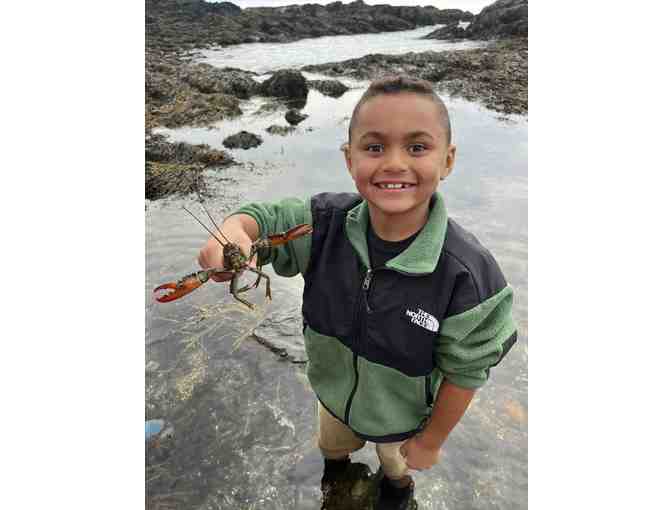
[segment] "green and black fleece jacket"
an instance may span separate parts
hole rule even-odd
[[[417,433],[431,413],[434,398],[443,379],[463,388],[478,388],[486,382],[490,368],[499,362],[516,340],[516,330],[511,313],[513,295],[492,255],[474,237],[449,218],[441,194],[433,195],[428,222],[408,248],[381,267],[371,269],[367,250],[368,205],[359,195],[348,193],[321,193],[306,200],[288,199],[273,203],[253,203],[236,211],[252,216],[258,224],[262,236],[285,231],[298,224],[307,223],[313,225],[313,233],[277,248],[262,263],[271,262],[277,274],[290,277],[300,273],[304,276],[303,312],[305,345],[308,357],[307,374],[313,389],[325,408],[362,438],[376,442],[401,441]]]

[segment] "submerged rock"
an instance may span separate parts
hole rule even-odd
[[[265,129],[269,133],[275,135],[285,136],[290,133],[296,131],[296,127],[292,126],[272,125]]]
[[[289,124],[293,125],[293,126],[298,124],[304,120],[308,117],[308,115],[302,114],[296,109],[291,109],[285,114],[285,118]]]
[[[246,131],[242,131],[238,133],[228,137],[221,143],[228,148],[241,148],[247,150],[247,149],[259,146],[262,142],[261,137],[252,133]]]

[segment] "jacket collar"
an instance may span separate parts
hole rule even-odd
[[[385,267],[405,273],[421,275],[433,272],[438,262],[444,242],[447,226],[447,213],[442,195],[435,192],[432,198],[428,220],[418,235],[408,248],[385,264]],[[369,210],[367,201],[363,201],[349,211],[346,218],[345,229],[347,237],[363,263],[370,268],[366,237],[369,220]]]

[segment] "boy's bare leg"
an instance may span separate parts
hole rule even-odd
[[[318,410],[318,445],[325,459],[334,460],[345,460],[351,453],[360,449],[365,445],[365,441],[359,438],[346,426],[327,411],[318,400],[317,404]]]
[[[391,443],[376,443],[376,449],[384,475],[388,478],[392,485],[398,488],[404,488],[408,486],[412,480],[409,474],[405,459],[400,452],[400,448],[404,441]]]

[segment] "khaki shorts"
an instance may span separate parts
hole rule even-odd
[[[355,435],[352,430],[330,414],[318,400],[317,404],[318,412],[318,444],[324,457],[328,459],[336,459],[343,458],[364,446],[366,442]],[[404,441],[391,443],[376,443],[376,451],[384,474],[390,479],[400,479],[409,473],[406,463],[399,450]]]

